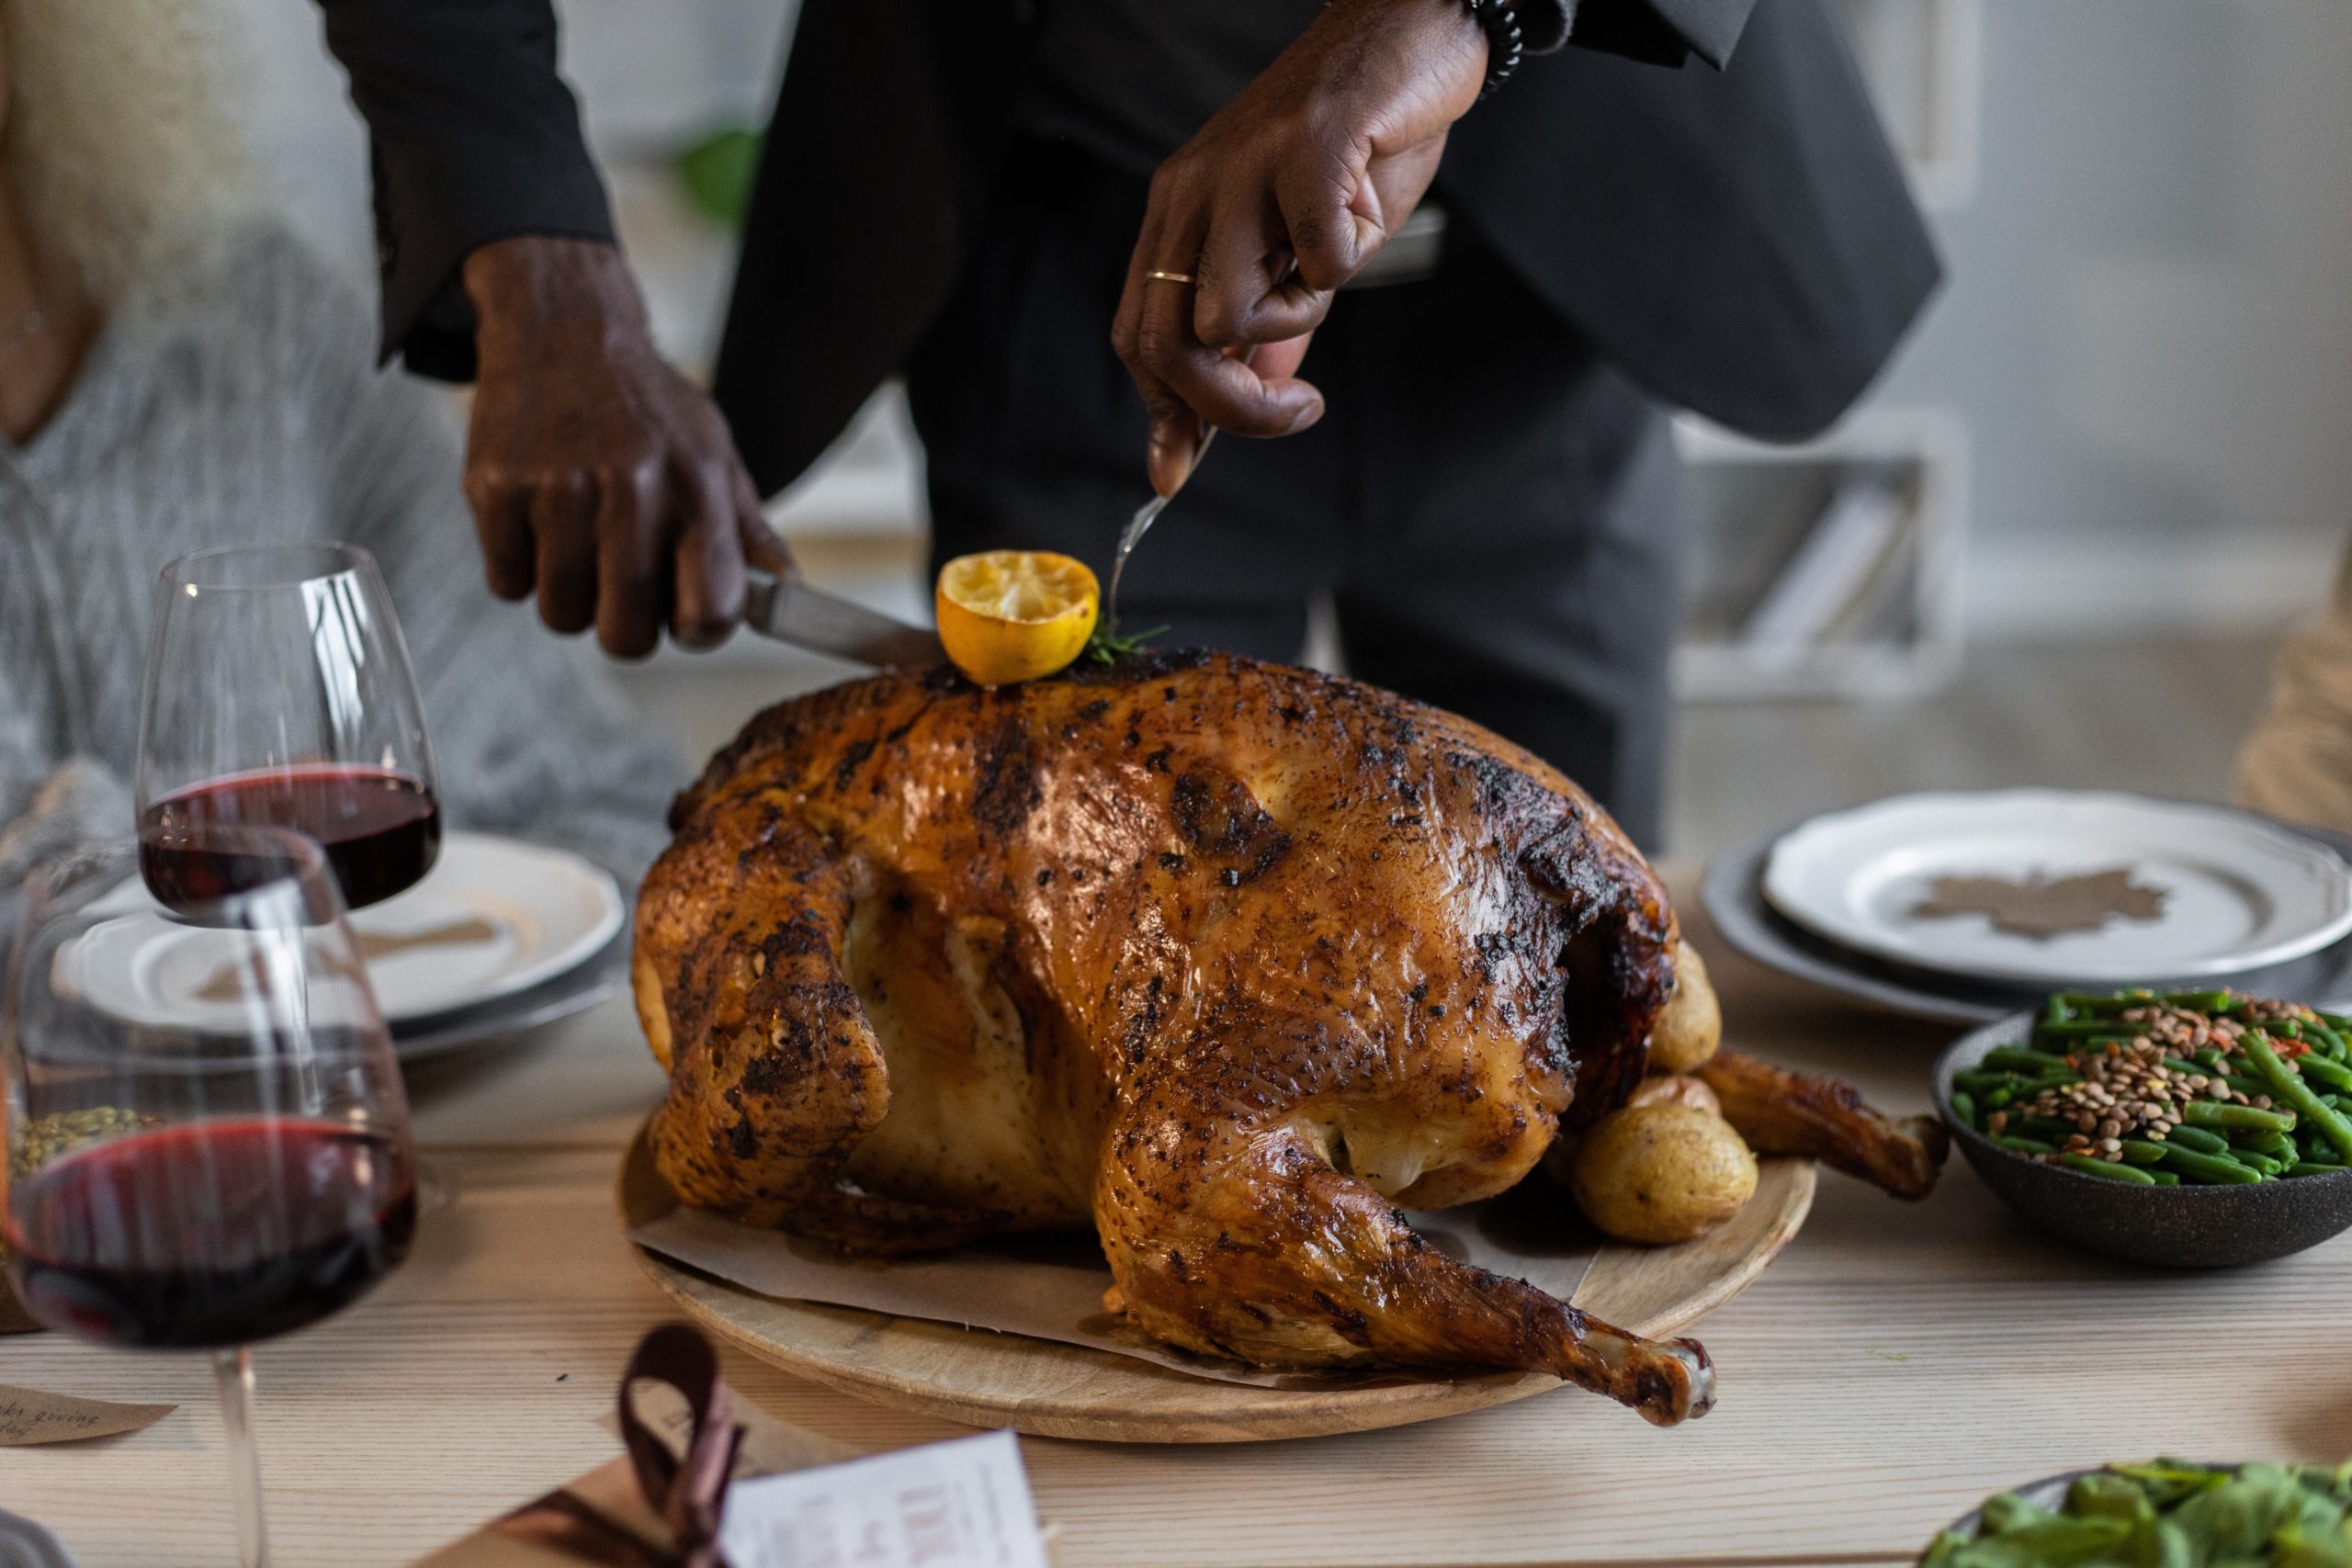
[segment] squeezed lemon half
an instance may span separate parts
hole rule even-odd
[[[1055,552],[1000,550],[956,558],[942,567],[934,590],[938,634],[951,660],[974,682],[992,686],[1041,678],[1067,667],[1082,653],[1099,615],[1100,592],[1095,574],[1081,561]]]

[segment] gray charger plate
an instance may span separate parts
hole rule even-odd
[[[1783,835],[1821,814],[1810,813],[1736,845],[1710,862],[1702,885],[1702,902],[1716,929],[1736,950],[1765,965],[1900,1014],[1949,1022],[1980,1025],[2040,1005],[2043,990],[1971,982],[1855,953],[1803,930],[1770,908],[1762,893],[1762,875],[1773,846]],[[2313,954],[2229,978],[2231,987],[2244,992],[2291,1000],[2318,1001],[2352,995],[2352,938]],[[2301,825],[2278,823],[2282,828],[2352,857],[2352,837]]]
[[[571,969],[508,996],[399,1022],[390,1031],[397,1056],[403,1062],[413,1062],[515,1036],[586,1010],[618,992],[628,977],[632,948],[632,925],[628,921],[595,954]]]

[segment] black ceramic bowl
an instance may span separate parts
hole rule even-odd
[[[1953,1116],[1950,1098],[1954,1074],[1976,1066],[1988,1051],[2027,1042],[2035,1015],[2021,1012],[1963,1036],[1939,1057],[1934,1074],[1934,1100],[1964,1156],[1988,1187],[2030,1223],[2064,1241],[2126,1261],[2184,1269],[2234,1267],[2299,1253],[2352,1227],[2352,1171],[2245,1185],[2146,1187],[2087,1175],[2007,1151]]]

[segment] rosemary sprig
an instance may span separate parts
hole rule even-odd
[[[1133,634],[1121,635],[1115,623],[1096,625],[1080,657],[1106,666],[1113,665],[1124,659],[1147,651],[1149,639],[1166,633],[1170,627],[1163,625]]]

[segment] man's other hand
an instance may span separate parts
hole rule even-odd
[[[1334,0],[1279,58],[1158,169],[1114,328],[1114,345],[1142,392],[1153,423],[1148,465],[1154,489],[1170,494],[1188,475],[1207,426],[1259,437],[1289,434],[1311,425],[1324,412],[1320,392],[1295,374],[1335,291],[1378,251],[1419,203],[1436,170],[1450,126],[1477,100],[1487,60],[1485,33],[1461,0]],[[1152,270],[1193,276],[1196,287],[1147,276]]]
[[[572,634],[594,624],[602,648],[619,658],[652,652],[665,625],[682,646],[707,647],[726,638],[743,613],[745,563],[789,576],[790,554],[763,520],[757,493],[710,399],[662,359],[650,341],[642,302],[617,251],[604,243],[528,236],[492,243],[467,258],[463,282],[478,311],[478,378],[464,477],[493,592],[513,602],[537,595],[542,620],[557,631]]]

